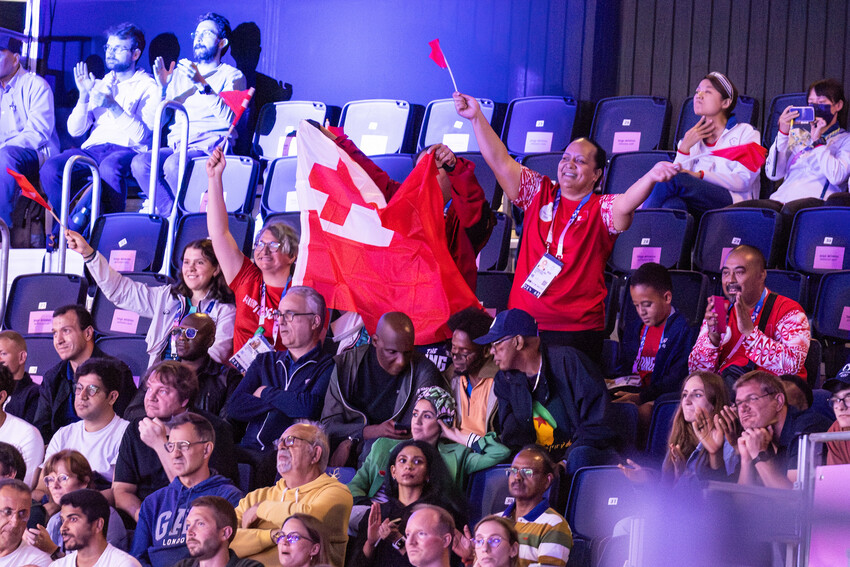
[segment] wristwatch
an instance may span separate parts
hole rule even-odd
[[[209,84],[204,84],[203,89],[199,88],[199,94],[204,94],[206,95],[215,94],[212,88]]]
[[[772,460],[776,455],[775,451],[770,447],[766,450],[761,451],[752,461],[752,464],[755,465],[762,462],[768,462]]]

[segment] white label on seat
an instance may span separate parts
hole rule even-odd
[[[128,242],[126,238],[122,239],[118,242],[119,247],[123,247],[126,246],[127,242]]]
[[[610,506],[614,506],[618,505],[618,498],[616,497],[612,497],[608,499],[608,505]]]
[[[509,506],[514,503],[515,499],[513,497],[507,496],[504,503],[507,506]]]
[[[463,127],[463,122],[458,120],[459,121],[455,121],[452,128],[459,129]]]
[[[642,246],[646,246],[650,244],[650,238],[642,238],[641,240],[641,244]]]
[[[824,244],[829,245],[831,245],[833,242],[833,237],[825,237],[824,240]]]
[[[624,119],[622,123],[623,126],[630,126],[631,124],[631,119]]]
[[[741,244],[741,239],[738,237],[733,237],[731,241],[733,245],[737,246]]]
[[[537,131],[527,131],[524,149],[524,153],[543,153],[551,151],[553,132]]]
[[[637,151],[640,149],[640,144],[641,132],[629,132],[615,132],[614,134],[612,148],[612,153],[619,153]]]
[[[38,304],[38,308],[39,310],[43,310],[46,309],[47,305],[47,302],[39,302]]]
[[[33,374],[37,373],[38,366],[30,366],[27,371],[29,374]]]
[[[544,126],[545,121],[543,120],[537,120],[534,126],[540,128]]]
[[[459,133],[447,133],[443,135],[442,143],[447,146],[454,152],[467,152],[469,145],[469,134]]]
[[[378,126],[378,123],[376,122],[370,122],[368,126],[368,129],[371,130],[377,130]]]
[[[287,192],[286,197],[285,209],[287,213],[288,212],[299,211],[299,207],[298,203],[297,192],[294,190]]]

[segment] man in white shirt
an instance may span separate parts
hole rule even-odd
[[[95,79],[83,61],[74,67],[74,79],[80,95],[67,123],[70,136],[81,137],[91,128],[91,133],[81,147],[67,150],[51,158],[44,164],[40,176],[44,190],[52,206],[57,210],[61,205],[62,180],[65,164],[74,155],[88,156],[98,164],[102,188],[101,213],[123,212],[127,193],[127,182],[133,179],[130,164],[136,154],[150,150],[154,116],[159,97],[156,84],[152,77],[137,65],[145,47],[145,37],[142,31],[132,23],[124,22],[106,30],[105,63],[110,72],[101,80]],[[87,166],[77,165],[72,172],[72,199],[90,176]],[[84,207],[91,211],[91,197],[82,200],[77,209]],[[86,227],[70,226],[75,231]]]
[[[31,500],[31,490],[23,481],[15,479],[0,479],[0,567],[19,567],[26,566],[47,567],[50,563],[50,557],[40,550],[30,546],[24,542],[23,537],[30,514]]]
[[[44,443],[38,430],[32,425],[19,418],[5,412],[3,406],[15,387],[15,381],[9,369],[4,366],[0,365],[0,438],[18,449],[23,457],[26,465],[26,475],[23,482],[32,487],[37,469],[43,461],[44,453]]]
[[[110,514],[110,507],[105,497],[96,490],[82,489],[65,494],[60,501],[62,525],[61,534],[67,555],[51,563],[51,567],[79,567],[83,565],[93,567],[140,567],[140,563],[129,554],[114,547],[106,541],[106,535]]]

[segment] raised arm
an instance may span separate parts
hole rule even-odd
[[[511,201],[518,199],[522,166],[511,157],[507,149],[482,113],[478,101],[473,97],[455,91],[453,97],[456,110],[459,116],[471,121],[482,156],[493,171],[500,186]]]
[[[222,175],[226,164],[225,156],[220,148],[216,148],[206,163],[207,174],[209,179],[208,188],[207,221],[208,231],[215,253],[223,274],[228,284],[234,279],[241,269],[244,260],[244,256],[229,230],[227,208],[224,200]]]

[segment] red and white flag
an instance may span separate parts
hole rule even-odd
[[[301,237],[293,284],[313,287],[323,295],[329,307],[360,313],[370,334],[375,331],[378,319],[387,311],[405,312],[414,322],[417,344],[428,344],[447,339],[450,334],[445,322],[452,313],[479,303],[450,256],[446,242],[442,195],[436,177],[436,167],[432,153],[421,161],[388,203],[366,172],[319,130],[302,120],[298,130],[299,144],[296,187],[301,214]]]
[[[252,87],[244,91],[224,91],[219,93],[220,97],[225,103],[234,113],[234,118],[232,122],[234,126],[238,123],[241,117],[247,108],[253,95],[256,90]]]

